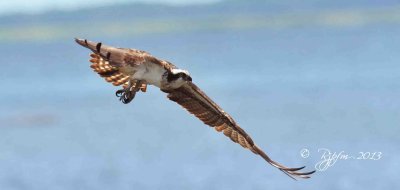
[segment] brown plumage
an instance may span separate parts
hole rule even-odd
[[[241,128],[235,122],[231,117],[231,116],[224,111],[193,83],[190,82],[177,89],[168,92],[168,98],[173,101],[178,103],[190,113],[199,118],[202,122],[211,127],[214,127],[216,131],[221,132],[228,137],[234,142],[240,144],[244,148],[248,149],[254,153],[261,156],[262,158],[275,167],[276,167],[292,178],[296,177],[305,178],[309,178],[309,175],[316,171],[306,172],[297,172],[305,167],[295,168],[288,168],[276,162],[271,159],[256,145],[248,134]]]
[[[123,88],[127,88],[129,80],[130,77],[119,70],[119,68],[115,66],[112,66],[109,62],[102,58],[99,54],[93,53],[91,54],[90,55],[91,59],[89,60],[92,64],[90,66],[91,68],[108,82],[113,84],[114,86],[118,86],[123,85]],[[141,84],[143,85],[139,88],[142,92],[146,92],[147,86],[146,84]]]
[[[271,165],[279,169],[293,179],[296,177],[303,178],[308,178],[316,171],[306,172],[298,172],[305,167],[293,168],[288,168],[270,159],[253,141],[251,137],[241,128],[236,123],[229,114],[224,111],[193,83],[191,78],[188,72],[178,68],[169,62],[157,58],[144,51],[132,49],[121,48],[117,48],[96,43],[85,40],[76,39],[77,43],[93,51],[91,62],[92,62],[91,68],[107,81],[116,86],[123,85],[125,89],[117,91],[117,93],[123,93],[127,100],[123,103],[129,103],[133,98],[137,90],[141,89],[142,91],[146,91],[146,84],[156,85],[164,92],[168,93],[167,97],[171,100],[179,104],[189,112],[195,116],[208,126],[214,127],[216,131],[221,132],[228,137],[234,142],[260,156]],[[134,93],[130,92],[132,87],[131,80],[139,81],[140,88],[134,88]]]

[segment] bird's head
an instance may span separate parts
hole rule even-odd
[[[181,80],[182,81],[192,81],[192,79],[188,71],[187,70],[177,69],[172,69],[170,73],[168,74],[167,78],[168,82],[177,81]]]

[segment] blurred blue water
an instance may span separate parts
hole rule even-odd
[[[139,94],[131,104],[123,105],[114,95],[116,88],[106,83],[92,72],[87,61],[89,52],[76,45],[73,39],[44,43],[8,43],[0,45],[0,87],[0,189],[269,189],[393,189],[400,186],[398,179],[399,142],[400,104],[400,67],[398,54],[400,47],[400,27],[391,25],[373,25],[364,27],[334,28],[314,28],[300,27],[287,30],[270,30],[266,29],[207,31],[187,33],[154,35],[143,38],[123,38],[95,39],[111,45],[139,48],[150,52],[158,57],[166,59],[191,72],[194,81],[237,121],[273,159],[290,166],[306,165],[311,170],[320,158],[317,148],[328,148],[334,151],[343,151],[356,156],[359,151],[383,152],[382,160],[339,160],[334,166],[323,172],[318,172],[309,180],[293,181],[258,157],[209,128],[175,104],[167,100],[162,92],[151,86],[145,94]],[[310,149],[312,155],[308,159],[301,158],[299,152],[303,147]]]

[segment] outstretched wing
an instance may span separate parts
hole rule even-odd
[[[94,53],[98,55],[109,62],[109,64],[115,67],[118,67],[133,66],[142,64],[146,62],[146,57],[150,55],[147,52],[139,50],[123,48],[119,48],[106,45],[103,44],[99,42],[99,43],[94,42],[86,40],[87,39],[75,39],[76,42],[82,46],[87,48],[91,50]]]
[[[282,165],[274,161],[268,157],[266,153],[261,150],[253,141],[249,135],[241,128],[237,125],[230,115],[225,112],[215,103],[202,91],[193,83],[189,82],[179,88],[166,93],[169,93],[167,97],[171,100],[179,104],[192,114],[199,118],[203,122],[208,125],[215,128],[219,132],[223,132],[223,134],[230,138],[233,142],[238,143],[243,147],[250,150],[254,153],[261,156],[265,160],[270,164],[275,167],[279,169],[292,178],[296,179],[293,177],[308,178],[310,177],[308,176],[316,171],[306,172],[298,172],[305,167],[295,168],[289,168]]]
[[[92,42],[87,40],[81,39],[74,40],[79,44],[91,50],[93,53],[90,54],[91,59],[90,60],[91,64],[90,67],[108,82],[112,83],[115,86],[123,85],[123,88],[126,88],[130,79],[129,73],[124,72],[124,68],[127,67],[141,64],[146,61],[145,57],[149,57],[149,54],[143,51],[123,48],[117,48],[100,43]],[[144,91],[146,90],[146,84],[142,84],[141,90]]]

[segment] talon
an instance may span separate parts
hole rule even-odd
[[[115,94],[117,94],[115,95],[120,98],[118,99],[125,104],[129,103],[130,102],[134,99],[136,92],[134,92],[128,89],[119,89],[121,90],[117,90]]]
[[[123,89],[119,89],[121,90],[117,90],[116,93],[115,93],[117,97],[121,97],[124,96],[125,90]]]
[[[118,90],[115,93],[118,98],[119,96],[119,100],[125,104],[127,104],[133,100],[137,92],[141,90],[142,85],[143,85],[141,81],[137,81],[134,85],[130,80],[126,88]]]
[[[125,93],[123,97],[121,97],[122,100],[121,101],[125,104],[127,104],[131,102],[134,98],[136,93],[134,92],[129,91]]]

